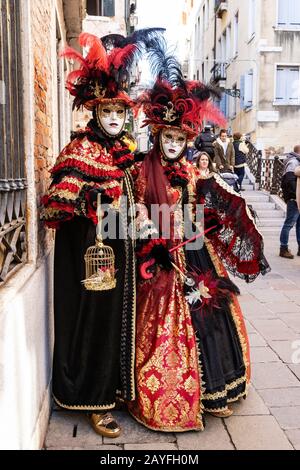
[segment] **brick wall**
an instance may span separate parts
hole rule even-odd
[[[34,68],[34,105],[35,115],[34,119],[35,123],[34,148],[35,176],[35,180],[37,200],[37,206],[39,209],[41,196],[45,193],[49,184],[49,170],[53,165],[54,161],[53,142],[53,134],[54,132],[52,119],[53,109],[53,88],[52,84],[53,76],[52,54],[50,45],[53,39],[53,25],[52,16],[54,5],[53,0],[32,0],[31,18],[32,30],[32,48]],[[52,243],[53,234],[43,228],[43,226],[38,220],[38,258],[42,257],[48,250]]]

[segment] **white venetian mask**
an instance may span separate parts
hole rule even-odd
[[[97,109],[97,113],[98,123],[106,133],[112,136],[117,136],[123,130],[125,122],[126,116],[126,110],[125,106],[121,103],[113,103],[105,102],[98,105]]]
[[[187,140],[186,133],[177,129],[166,128],[161,131],[160,136],[160,143],[163,154],[167,159],[172,160],[176,160],[183,152],[185,148]]]

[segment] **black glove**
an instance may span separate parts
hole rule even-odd
[[[211,228],[212,228],[205,236],[208,238],[213,234],[220,231],[223,227],[223,225],[217,214],[213,213],[212,211],[208,210],[208,212],[204,211],[204,227],[205,231]]]
[[[113,200],[113,198],[105,194],[103,189],[102,189],[93,188],[88,191],[88,198],[90,203],[92,207],[97,208],[97,198],[99,192],[101,195],[101,204],[110,204]]]
[[[169,271],[172,269],[172,264],[170,263],[174,262],[173,256],[171,255],[166,247],[162,245],[155,245],[151,251],[151,256],[153,256],[157,264],[163,268]]]

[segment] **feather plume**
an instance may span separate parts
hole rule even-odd
[[[98,37],[92,34],[88,33],[81,33],[79,37],[79,44],[83,47],[88,48],[88,52],[86,57],[86,61],[95,67],[103,71],[108,71],[108,65],[107,54],[106,50],[101,41]]]
[[[148,42],[147,52],[148,54],[148,59],[150,64],[150,68],[152,75],[160,80],[164,80],[170,83],[171,86],[176,86],[181,87],[185,90],[185,84],[180,65],[177,60],[176,57],[167,50],[167,44],[164,37],[160,36],[152,37]]]
[[[146,28],[134,31],[130,36],[126,37],[119,34],[110,34],[102,37],[101,40],[104,46],[108,49],[113,48],[111,47],[118,48],[123,48],[129,44],[135,44],[139,48],[143,47],[147,48],[149,45],[149,41],[150,41],[157,36],[162,34],[165,32],[165,28]]]
[[[76,61],[79,62],[82,67],[88,72],[89,72],[89,67],[87,62],[81,54],[74,49],[68,46],[60,53],[61,58],[62,57],[64,57],[70,60],[71,59]]]
[[[109,61],[110,67],[115,68],[113,69],[119,70],[121,67],[127,69],[131,66],[135,58],[135,54],[137,51],[137,46],[134,44],[128,44],[128,45],[121,49],[122,48],[117,48],[113,50],[109,56]]]

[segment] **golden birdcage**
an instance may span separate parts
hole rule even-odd
[[[100,192],[97,196],[97,212],[98,222],[96,232],[96,236],[95,245],[88,248],[84,257],[86,269],[86,277],[82,282],[87,290],[97,291],[108,290],[112,289],[116,287],[115,268],[115,258],[113,250],[110,246],[104,245],[101,234],[101,196]]]

